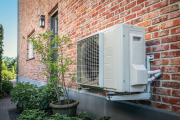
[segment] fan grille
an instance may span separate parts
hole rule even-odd
[[[99,34],[92,36],[87,38],[80,41],[78,41],[77,48],[77,79],[78,83],[80,83],[85,84],[98,86],[99,84]]]

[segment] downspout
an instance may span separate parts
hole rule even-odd
[[[16,79],[17,77],[16,82],[18,82],[18,72],[19,74],[18,70],[18,67],[19,63],[18,65],[19,59],[19,1],[21,0],[17,0],[17,74]]]

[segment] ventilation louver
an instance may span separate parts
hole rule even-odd
[[[97,34],[90,37],[84,39],[79,42],[78,41],[77,48],[78,52],[77,57],[78,61],[77,63],[78,79],[77,77],[78,83],[79,83],[91,85],[95,85],[93,86],[99,85],[99,34]]]

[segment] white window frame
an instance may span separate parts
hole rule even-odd
[[[30,40],[29,44],[28,55],[28,59],[34,58],[34,52],[33,48],[33,44]],[[30,37],[35,37],[35,36],[34,32]]]

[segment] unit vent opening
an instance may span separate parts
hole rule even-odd
[[[99,34],[92,36],[84,39],[80,41],[78,41],[77,48],[77,79],[78,83],[86,84],[91,85],[95,85],[95,86],[99,85]]]

